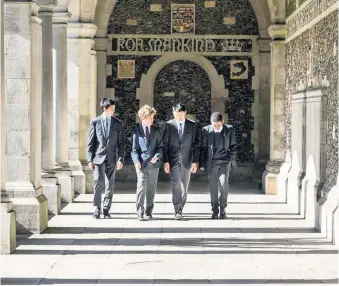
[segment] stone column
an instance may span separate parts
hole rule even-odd
[[[107,68],[106,70],[107,64],[107,52],[108,38],[95,38],[95,48],[97,55],[97,95],[96,110],[96,114],[98,115],[102,113],[102,111],[100,107],[100,103],[103,98],[106,97],[106,86]]]
[[[285,150],[284,143],[284,107],[285,85],[285,46],[284,41],[286,33],[286,25],[275,25],[269,27],[269,33],[272,39],[271,48],[271,84],[270,107],[270,160],[266,166],[266,170],[263,174],[263,189],[266,194],[277,194],[277,175],[279,174],[280,168],[284,161],[284,154]]]
[[[295,213],[300,213],[301,201],[301,192],[300,194],[301,184],[302,180],[305,174],[305,157],[304,153],[305,145],[305,118],[306,114],[305,107],[305,92],[302,90],[304,89],[301,85],[300,89],[301,91],[297,93],[292,95],[292,100],[291,104],[292,106],[291,135],[291,166],[287,176],[287,203],[292,211]]]
[[[327,88],[318,88],[306,92],[306,150],[305,155],[306,169],[306,173],[302,183],[302,197],[306,201],[302,204],[301,213],[304,215],[309,227],[315,227],[316,219],[316,211],[318,211],[317,197],[320,193],[322,187],[326,179],[326,137],[327,133],[326,120],[326,102]]]
[[[4,3],[2,0],[0,3],[0,72],[0,140],[0,178],[1,200],[0,212],[1,220],[1,254],[6,254],[14,252],[16,248],[16,220],[15,211],[13,211],[13,204],[10,199],[5,189],[6,174],[5,149],[5,99],[4,76],[4,7]]]
[[[70,140],[69,147],[69,162],[75,181],[75,191],[79,193],[83,193],[92,188],[91,176],[93,171],[87,167],[87,151],[86,153],[87,143],[88,129],[90,121],[91,85],[91,51],[94,44],[93,38],[96,32],[96,26],[92,24],[73,23],[68,25],[68,93],[69,115]],[[85,182],[85,173],[89,175],[87,189]]]
[[[74,201],[74,179],[71,175],[71,171],[68,164],[68,148],[69,140],[68,117],[67,68],[67,24],[70,16],[67,10],[67,2],[62,6],[59,2],[57,7],[53,11],[53,51],[54,55],[53,59],[54,75],[53,85],[55,104],[56,118],[55,122],[56,132],[55,131],[56,161],[55,172],[61,191],[61,201],[63,202],[70,203]]]
[[[38,4],[40,4],[39,17],[42,21],[42,100],[42,114],[41,129],[42,133],[41,142],[42,151],[41,156],[41,168],[42,166],[41,183],[44,195],[48,198],[48,208],[50,213],[55,215],[59,214],[61,207],[61,194],[60,185],[57,184],[57,179],[54,172],[55,156],[54,143],[55,139],[54,120],[53,80],[53,69],[52,30],[52,11],[55,6],[55,0],[42,1],[38,1]]]
[[[16,212],[17,232],[22,233],[40,233],[47,227],[48,219],[48,211],[47,200],[42,191],[41,184],[41,120],[42,52],[42,37],[41,20],[38,16],[39,6],[34,2],[11,1],[5,3],[5,44],[7,48],[5,60],[5,69],[6,121],[6,166],[7,174],[6,189],[13,202],[13,208]]]

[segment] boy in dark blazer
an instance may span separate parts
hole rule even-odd
[[[174,207],[175,215],[175,219],[178,220],[182,219],[182,213],[186,202],[191,173],[196,173],[199,161],[199,134],[197,124],[194,122],[185,118],[186,114],[186,109],[184,105],[180,103],[172,107],[174,119],[166,122],[163,137],[163,144],[164,170],[166,173],[170,173],[172,188],[172,200]]]
[[[131,156],[135,166],[137,175],[137,193],[136,204],[138,220],[152,220],[152,213],[154,205],[154,199],[159,171],[163,145],[161,133],[157,127],[153,126],[154,117],[156,113],[155,109],[145,104],[137,113],[142,123],[135,130],[133,134],[133,140]]]
[[[222,114],[218,112],[214,112],[211,116],[211,124],[203,128],[200,155],[200,165],[202,170],[206,170],[208,174],[210,190],[212,210],[212,219],[218,219],[219,208],[220,206],[220,219],[226,219],[226,210],[229,187],[229,174],[232,163],[235,159],[237,150],[237,146],[234,128],[230,125],[224,124]],[[220,192],[220,195],[218,199],[218,192]]]
[[[122,124],[119,120],[113,117],[115,110],[115,102],[111,99],[104,98],[100,104],[103,111],[103,114],[91,121],[89,128],[87,151],[87,158],[88,166],[94,170],[94,195],[93,204],[95,207],[93,217],[99,220],[101,213],[101,194],[104,189],[105,193],[103,203],[103,214],[104,218],[109,218],[111,217],[109,213],[113,196],[116,170],[122,169],[123,165],[125,148]],[[107,182],[105,187],[105,181]]]

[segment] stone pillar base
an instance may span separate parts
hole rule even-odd
[[[262,184],[264,193],[270,195],[276,195],[277,193],[277,177],[280,171],[280,167],[282,166],[283,162],[279,161],[269,161],[266,166],[266,170],[264,172],[262,176]]]
[[[287,199],[287,203],[289,207],[293,212],[297,214],[301,214],[301,210],[303,209],[302,203],[306,201],[302,199],[301,187],[303,178],[304,178],[304,173],[299,171],[295,169],[294,170],[293,165],[288,175]]]
[[[94,170],[90,168],[86,165],[83,165],[83,171],[85,175],[85,184],[86,194],[90,194],[94,193],[93,186],[93,172]]]
[[[16,213],[16,225],[17,233],[31,233],[38,234],[43,232],[47,228],[48,222],[48,202],[46,197],[43,193],[42,187],[35,189],[30,182],[25,183],[15,182],[13,183],[6,183],[6,190],[11,199],[13,203],[13,209]]]
[[[85,183],[85,174],[83,171],[80,161],[69,161],[69,165],[71,170],[72,177],[74,177],[74,192],[78,194],[85,194],[86,190]]]
[[[57,178],[53,177],[45,177],[41,179],[41,183],[43,191],[43,193],[46,197],[48,201],[48,210],[50,214],[57,215],[60,213],[61,209],[61,192],[60,185],[57,184]]]
[[[61,192],[61,202],[66,203],[72,203],[74,200],[74,177],[72,177],[72,173],[69,166],[68,165],[57,166],[55,170],[55,175],[60,186]]]
[[[16,248],[16,215],[12,208],[12,202],[4,202],[6,203],[1,203],[0,211],[1,223],[1,254],[8,254],[14,252]]]

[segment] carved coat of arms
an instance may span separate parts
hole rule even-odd
[[[135,60],[118,60],[118,76],[116,76],[120,79],[131,79],[135,78]]]
[[[194,34],[195,32],[195,5],[193,4],[172,4],[171,7],[172,29],[172,33],[185,34]]]

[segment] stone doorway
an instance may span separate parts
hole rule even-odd
[[[193,62],[182,60],[174,61],[165,66],[157,75],[154,84],[154,106],[158,112],[157,119],[157,124],[163,126],[165,122],[169,120],[173,117],[171,107],[175,104],[180,102],[185,105],[188,111],[187,117],[197,122],[202,126],[206,126],[209,122],[209,118],[211,111],[211,85],[210,80],[207,74],[200,66]]]

